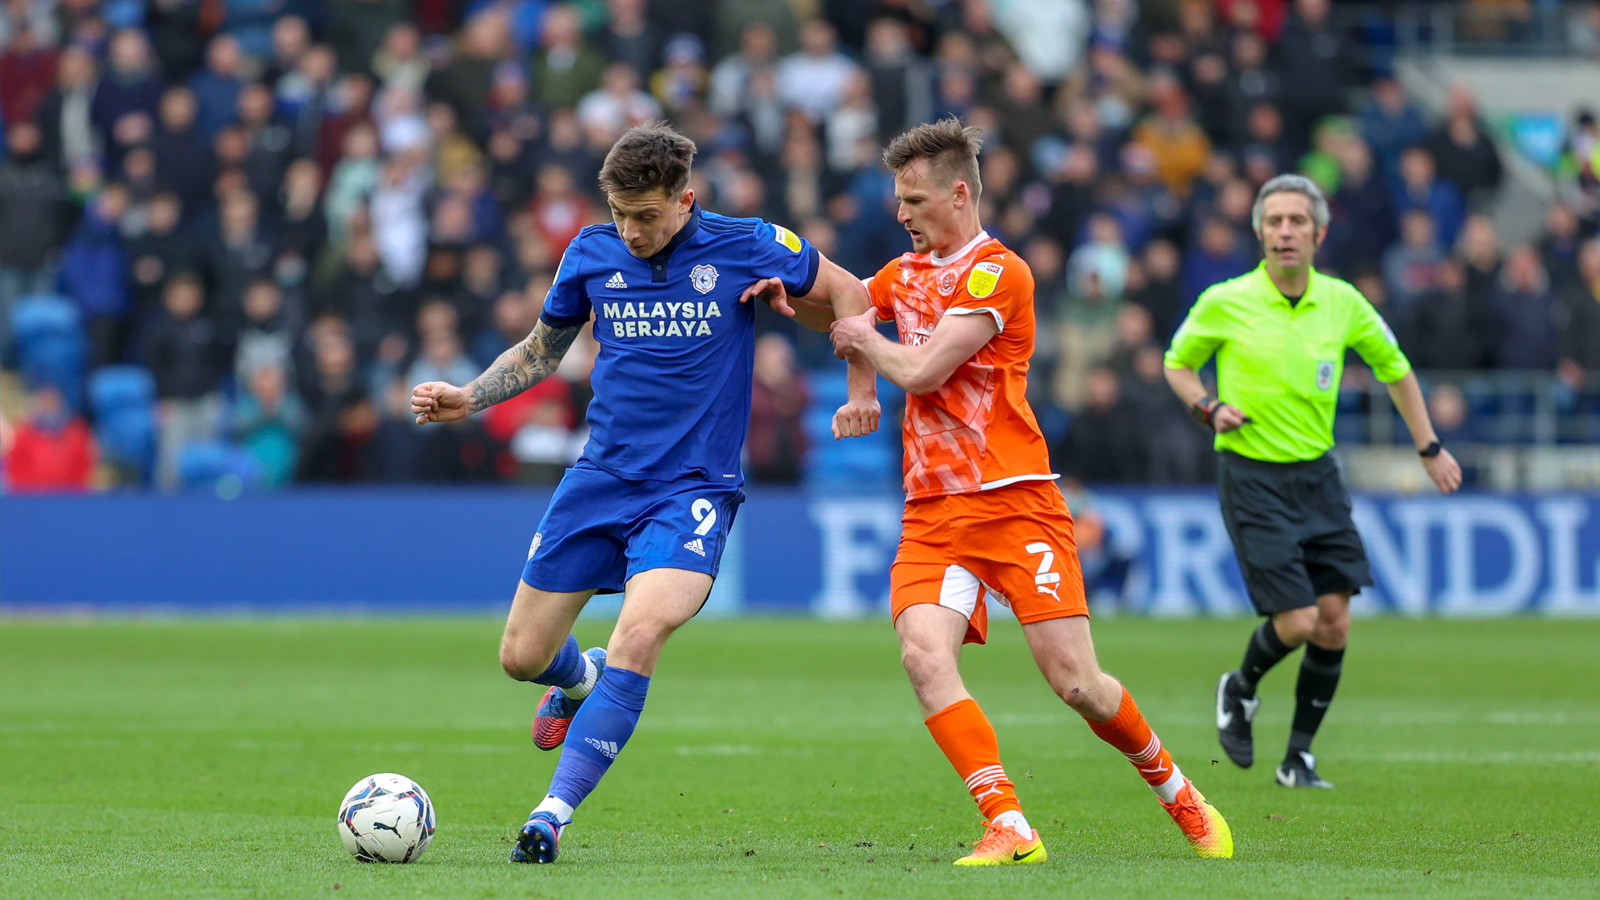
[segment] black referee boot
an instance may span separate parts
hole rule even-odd
[[[1278,785],[1289,787],[1332,789],[1334,785],[1320,777],[1317,772],[1315,756],[1308,752],[1301,751],[1290,753],[1276,771],[1275,776]]]
[[[1217,685],[1216,698],[1217,725],[1219,741],[1229,759],[1240,768],[1250,768],[1253,763],[1253,746],[1252,721],[1260,705],[1260,699],[1239,697],[1229,686],[1237,683],[1237,672],[1228,672],[1221,676]]]

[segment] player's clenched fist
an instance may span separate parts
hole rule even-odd
[[[412,398],[412,410],[418,424],[453,421],[466,417],[471,411],[469,396],[464,389],[442,382],[427,382],[414,387]]]
[[[876,400],[866,401],[856,401],[852,400],[839,408],[833,417],[832,432],[836,440],[867,435],[877,431],[881,414],[880,404]]]

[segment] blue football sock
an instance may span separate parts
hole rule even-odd
[[[633,732],[644,705],[651,678],[624,669],[608,667],[571,722],[548,794],[575,808],[592,792]]]
[[[581,682],[585,673],[585,661],[576,638],[570,634],[549,665],[543,672],[531,679],[532,682],[544,685],[552,685],[564,688],[571,687]]]

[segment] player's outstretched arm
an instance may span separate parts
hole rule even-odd
[[[442,382],[429,382],[414,387],[411,408],[418,424],[458,420],[525,391],[553,373],[581,330],[581,325],[554,327],[540,321],[523,341],[505,351],[486,371],[466,386],[458,387]]]
[[[1405,376],[1388,385],[1389,395],[1405,421],[1419,450],[1424,450],[1437,440],[1437,435],[1432,425],[1420,387],[1414,372],[1408,371]],[[1422,464],[1439,491],[1444,494],[1452,493],[1461,486],[1462,476],[1460,467],[1448,450],[1441,448],[1433,457],[1422,457]]]
[[[871,305],[864,284],[856,277],[819,253],[818,273],[811,290],[803,297],[790,296],[781,278],[771,277],[761,279],[746,289],[739,298],[741,303],[754,296],[766,302],[775,310],[813,331],[827,332],[835,318],[861,313]]]
[[[876,331],[876,309],[862,314],[839,319],[834,324],[831,332],[837,355],[847,359],[861,358],[892,383],[913,394],[931,393],[942,387],[954,372],[999,332],[999,325],[989,315],[946,315],[939,322],[925,343],[914,346],[889,341]]]

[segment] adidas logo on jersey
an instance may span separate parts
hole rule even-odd
[[[620,271],[616,271],[612,277],[605,283],[605,287],[611,289],[626,289],[628,286]]]
[[[703,541],[698,537],[683,545],[685,549],[689,550],[702,557],[707,556],[703,545]]]
[[[593,746],[601,753],[610,759],[615,759],[618,751],[617,743],[610,741],[605,741],[590,737],[584,739],[585,742]]]

